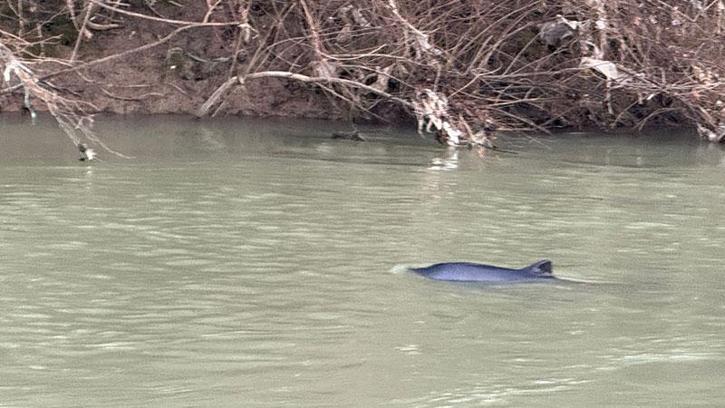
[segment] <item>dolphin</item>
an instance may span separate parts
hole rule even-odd
[[[541,260],[526,267],[519,269],[512,269],[482,264],[463,262],[454,262],[440,263],[425,267],[419,268],[410,268],[411,271],[431,279],[445,281],[472,282],[506,283],[527,282],[550,279],[556,279],[552,273],[552,263],[548,260]]]

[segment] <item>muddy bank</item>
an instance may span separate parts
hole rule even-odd
[[[88,102],[88,113],[103,112],[121,114],[158,114],[173,113],[196,114],[203,103],[226,79],[231,68],[229,39],[223,28],[198,27],[172,36],[166,41],[156,46],[86,68],[54,76],[47,81],[65,96]],[[283,80],[270,79],[249,84],[245,89],[227,95],[222,113],[252,116],[285,116],[333,119],[341,118],[344,112],[321,93],[297,91]],[[97,31],[89,30],[90,38],[80,42],[75,64],[96,61],[101,58],[146,46],[166,37],[174,27],[137,18],[118,16],[113,29]],[[39,24],[42,28],[43,36],[54,40],[31,47],[44,58],[33,58],[26,54],[27,64],[39,77],[67,69],[66,62],[71,58],[78,36],[72,21],[49,13],[63,8],[58,1],[55,7],[40,8],[30,25]],[[198,21],[203,18],[203,8],[194,6],[176,7],[160,1],[158,11],[171,19]],[[23,109],[22,89],[0,95],[0,110],[15,111]],[[4,19],[2,29],[11,32],[18,29],[15,21]],[[34,108],[41,110],[48,110],[42,100],[34,100]],[[135,11],[150,13],[143,7],[134,7]]]
[[[165,0],[121,2],[20,1],[5,1],[0,8],[0,61],[4,65],[5,81],[0,96],[0,109],[7,111],[26,108],[51,111],[76,143],[93,137],[87,115],[95,112],[130,113],[184,113],[202,116],[234,115],[376,120],[412,124],[446,144],[491,146],[498,129],[545,132],[561,128],[640,129],[650,126],[681,126],[697,128],[701,136],[715,142],[725,140],[725,69],[722,63],[725,45],[725,6],[721,0],[708,2],[564,0],[548,2],[538,0],[451,2],[390,0],[313,2],[309,0],[234,0],[203,3]]]

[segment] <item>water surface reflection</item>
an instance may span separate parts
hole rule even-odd
[[[7,406],[375,406],[599,406],[718,405],[725,396],[719,380],[723,368],[725,323],[720,274],[725,186],[722,149],[665,139],[590,137],[585,145],[570,137],[508,140],[506,148],[519,154],[495,154],[483,160],[472,150],[448,151],[391,128],[372,132],[370,144],[328,140],[331,125],[318,123],[233,121],[197,122],[181,118],[125,121],[107,119],[98,124],[111,146],[136,157],[129,161],[108,156],[90,165],[76,162],[76,153],[52,126],[29,128],[5,118],[0,159],[0,315],[0,398]],[[400,266],[456,259],[519,266],[541,257],[552,258],[558,275],[599,284],[524,285],[493,288],[441,284],[398,272]]]

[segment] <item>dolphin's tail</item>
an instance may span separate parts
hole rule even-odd
[[[552,262],[549,260],[540,260],[524,269],[535,275],[552,275]]]

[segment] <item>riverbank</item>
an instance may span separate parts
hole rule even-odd
[[[725,74],[722,62],[725,18],[722,1],[684,6],[670,2],[584,0],[572,2],[515,1],[502,5],[489,1],[453,3],[443,7],[435,1],[312,2],[308,1],[228,1],[211,5],[156,1],[121,7],[92,2],[82,9],[63,1],[38,2],[4,2],[0,21],[5,87],[0,93],[2,111],[20,110],[26,103],[22,92],[29,94],[30,109],[50,110],[75,143],[93,139],[87,114],[98,112],[129,114],[185,113],[200,116],[244,115],[378,121],[416,125],[448,144],[490,144],[499,130],[548,132],[559,128],[640,129],[650,126],[672,126],[698,128],[701,136],[713,141],[725,140]]]

